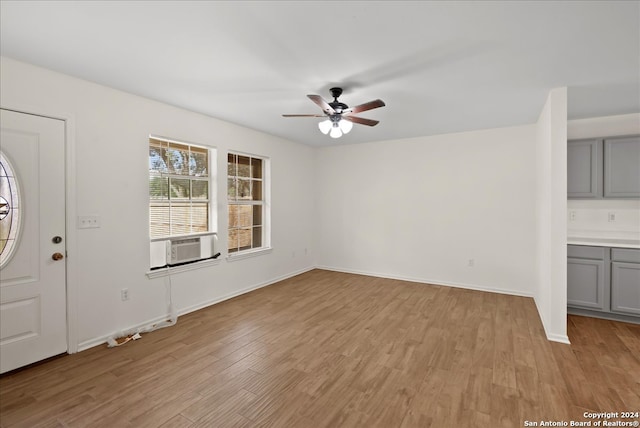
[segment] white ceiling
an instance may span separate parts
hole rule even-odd
[[[313,145],[375,141],[535,123],[550,89],[563,86],[569,87],[569,119],[640,112],[640,1],[507,2],[331,1],[180,2],[162,1],[119,2],[0,1],[0,54],[222,119],[288,139]],[[355,125],[353,131],[337,141],[319,133],[316,118],[282,118],[281,113],[319,113],[319,109],[305,94],[319,94],[330,101],[329,87],[342,86],[346,90],[340,100],[351,106],[380,98],[388,105],[359,115],[382,121],[377,127]]]

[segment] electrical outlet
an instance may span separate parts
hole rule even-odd
[[[573,211],[569,211],[569,220],[572,221],[576,221],[577,219],[577,215],[576,211],[571,210]]]
[[[96,215],[91,215],[87,216],[78,216],[78,228],[80,229],[95,228],[100,228],[100,217]]]
[[[121,288],[121,299],[122,301],[126,301],[129,300],[129,291],[127,288],[123,288],[122,290]]]
[[[616,222],[616,213],[614,212],[609,212],[608,215],[608,222]]]
[[[468,262],[468,267],[474,267],[475,265],[475,260],[473,259],[469,259]]]

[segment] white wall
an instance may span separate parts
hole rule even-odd
[[[379,276],[450,285],[522,295],[533,295],[536,273],[535,161],[535,125],[400,140],[320,148],[318,154],[318,264],[324,268]],[[470,258],[474,260],[474,267],[468,267]]]
[[[567,215],[567,223],[568,235],[574,237],[598,237],[620,239],[640,239],[640,200],[619,200],[603,199],[601,200],[568,200],[568,212],[575,212],[575,220],[571,220]],[[630,114],[568,121],[567,127],[568,139],[593,138],[640,134],[640,113]],[[608,222],[608,214],[613,212],[616,216],[616,222]]]
[[[636,240],[640,239],[640,200],[612,200],[608,199],[598,200],[568,200],[567,231],[569,237],[584,238],[625,239]],[[609,214],[614,214],[615,221],[609,221]]]
[[[149,265],[148,200],[148,135],[153,134],[218,148],[218,174],[226,174],[226,152],[236,150],[270,157],[272,168],[272,253],[230,263],[222,260],[219,265],[174,275],[171,279],[174,303],[179,311],[184,312],[313,267],[314,149],[201,115],[2,57],[0,75],[1,107],[70,118],[69,138],[76,150],[68,156],[75,159],[75,179],[70,190],[71,199],[78,202],[69,208],[72,215],[100,215],[101,229],[68,230],[68,260],[72,305],[76,308],[77,342],[81,349],[101,342],[114,332],[166,316],[165,280],[161,278],[150,280],[146,275]],[[220,248],[226,248],[226,179],[220,179],[217,186]],[[129,288],[130,301],[120,301],[120,288]]]
[[[536,205],[537,220],[536,224],[537,234],[537,282],[535,288],[535,300],[547,337],[551,340],[569,343],[566,331],[566,254],[567,234],[566,227],[567,197],[567,92],[566,88],[558,88],[550,92],[536,126],[536,149],[535,153],[536,175]]]
[[[68,230],[69,279],[77,344],[82,349],[99,343],[115,332],[167,316],[164,278],[148,280],[149,256],[148,233],[148,134],[153,134],[218,148],[218,172],[225,173],[227,150],[245,151],[272,158],[272,253],[234,262],[221,261],[217,266],[172,275],[173,301],[180,312],[189,311],[316,266],[345,271],[535,297],[549,338],[563,341],[566,337],[566,187],[556,185],[566,182],[566,91],[552,91],[538,124],[401,140],[315,149],[187,111],[2,57],[0,75],[1,107],[68,118],[72,180],[69,215],[99,214],[103,226],[99,229]],[[226,246],[225,180],[218,180],[220,249]],[[120,302],[120,288],[129,288],[131,301]]]
[[[568,139],[573,139],[592,138],[640,134],[640,113],[629,114],[574,120],[567,121],[567,135]]]

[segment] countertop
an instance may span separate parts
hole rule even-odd
[[[570,245],[575,245],[598,246],[620,248],[629,248],[640,249],[640,239],[624,239],[616,238],[594,237],[573,237],[569,236],[566,241]]]

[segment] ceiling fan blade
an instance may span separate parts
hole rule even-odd
[[[329,114],[335,114],[335,111],[321,96],[317,95],[308,95],[306,96],[310,99],[321,108],[321,109]]]
[[[286,117],[326,117],[326,115],[324,114],[284,114],[281,116]]]
[[[382,100],[378,99],[377,100],[371,101],[345,110],[346,113],[352,113],[356,114],[365,111],[385,106],[385,104]]]
[[[373,126],[377,125],[380,121],[368,119],[355,116],[345,115],[343,115],[342,118],[350,121],[356,123],[369,126]]]

